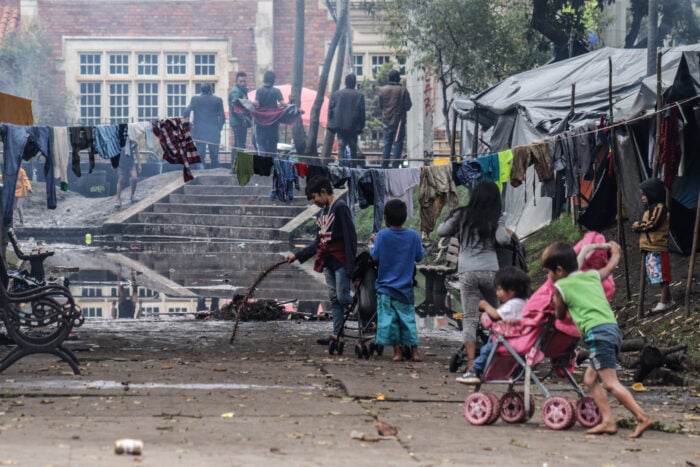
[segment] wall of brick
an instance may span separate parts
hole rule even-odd
[[[239,69],[249,73],[249,87],[256,87],[250,75],[256,61],[256,54],[251,28],[255,23],[257,2],[249,0],[205,0],[179,1],[119,0],[115,1],[93,0],[39,0],[39,17],[46,39],[52,50],[54,58],[61,58],[62,36],[173,36],[182,37],[193,36],[226,37],[231,38],[233,56],[238,60]],[[332,36],[335,26],[324,8],[314,1],[306,1],[306,9],[304,86],[312,88],[317,87],[319,64],[325,59],[325,44]],[[296,1],[291,0],[276,0],[275,5],[274,60],[278,83],[290,82],[293,71],[294,22]],[[58,74],[52,92],[60,92],[63,86],[63,77]],[[231,75],[230,82],[235,81]]]

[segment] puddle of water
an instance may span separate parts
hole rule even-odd
[[[133,389],[174,389],[197,390],[258,390],[263,391],[268,390],[331,391],[335,388],[321,388],[313,386],[258,385],[254,384],[219,383],[157,383],[146,382],[144,383],[129,383],[128,388]],[[16,389],[55,390],[59,389],[68,390],[98,390],[123,389],[125,385],[121,382],[105,380],[85,381],[61,380],[50,380],[46,381],[26,382],[0,382],[0,389]]]

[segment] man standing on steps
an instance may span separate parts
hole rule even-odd
[[[365,167],[358,159],[358,137],[363,131],[365,124],[365,99],[363,94],[356,90],[356,75],[348,74],[345,78],[346,89],[336,91],[331,95],[328,113],[328,129],[337,134],[338,142],[338,162],[340,166]],[[350,164],[344,162],[346,147],[350,147]]]
[[[192,167],[196,169],[201,169],[205,159],[206,153],[208,147],[211,160],[210,168],[214,168],[218,167],[218,160],[221,131],[225,122],[225,116],[223,104],[223,100],[219,97],[213,95],[212,85],[208,83],[201,84],[201,94],[192,98],[183,115],[184,118],[189,118],[192,112],[194,112],[194,117],[191,128],[191,134],[202,161],[199,167]]]
[[[391,70],[388,75],[388,84],[382,87],[379,92],[378,103],[379,108],[383,125],[383,139],[382,168],[397,168],[400,164],[406,125],[406,112],[412,108],[412,102],[410,96],[405,87],[400,84],[400,73],[396,70]]]
[[[228,107],[229,125],[231,125],[231,131],[233,134],[233,148],[231,151],[231,171],[236,161],[236,150],[245,151],[246,145],[246,139],[248,136],[248,129],[254,124],[249,114],[235,112],[233,102],[237,99],[248,99],[248,85],[246,80],[247,76],[244,71],[239,71],[236,75],[236,83],[228,96]]]

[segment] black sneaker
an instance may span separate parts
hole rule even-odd
[[[320,338],[316,340],[317,344],[326,346],[330,344],[334,339],[333,337],[328,337],[324,338]]]

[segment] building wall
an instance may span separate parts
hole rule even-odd
[[[248,72],[250,89],[261,83],[262,72],[272,67],[278,74],[278,83],[291,81],[293,66],[294,16],[295,2],[288,0],[37,0],[36,12],[57,65],[58,73],[48,92],[67,92],[75,95],[77,103],[79,54],[81,50],[130,51],[150,49],[160,53],[170,50],[192,51],[210,48],[217,56],[216,94],[225,99],[234,79],[235,73],[240,70]],[[326,41],[332,37],[335,25],[325,9],[324,2],[306,2],[306,40],[304,86],[312,88],[317,86],[319,65],[324,59]],[[271,4],[274,16],[271,28],[260,28],[260,10],[266,10]],[[107,84],[112,78],[106,75],[94,78]],[[188,86],[188,100],[194,92],[193,86]],[[197,78],[187,75],[187,82],[191,84]],[[107,100],[108,96],[103,92],[103,100]],[[270,50],[258,50],[265,46]],[[27,8],[25,14],[34,10]]]

